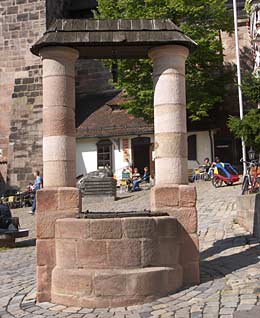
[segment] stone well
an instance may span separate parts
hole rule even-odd
[[[167,216],[141,217],[98,219],[80,219],[70,218],[57,220],[55,230],[56,265],[52,273],[51,300],[52,302],[69,306],[96,307],[107,307],[126,306],[148,302],[174,292],[180,288],[183,282],[182,267],[180,263],[180,229],[179,224],[175,218]]]
[[[32,48],[32,52],[40,56],[43,62],[43,160],[44,188],[37,192],[37,301],[42,302],[50,301],[64,305],[90,307],[125,306],[148,302],[174,292],[180,287],[199,283],[199,254],[197,228],[196,191],[194,187],[188,186],[185,63],[188,56],[196,47],[195,43],[190,39],[170,20],[94,20],[57,20],[54,24]],[[157,216],[99,219],[75,219],[81,209],[81,197],[76,185],[75,75],[75,63],[78,58],[145,58],[149,56],[153,62],[154,91],[155,161],[156,184],[151,191],[151,210],[155,213],[167,212],[169,216]]]

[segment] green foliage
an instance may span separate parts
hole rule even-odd
[[[252,74],[245,76],[245,77],[242,84],[242,89],[243,93],[251,102],[256,103],[256,104],[260,102],[260,77],[255,76],[254,74]]]
[[[251,147],[250,146],[254,147],[256,151],[260,151],[260,109],[252,109],[246,114],[242,120],[236,117],[230,117],[228,124],[230,129],[237,138],[243,138],[245,142],[246,146]],[[243,80],[242,87],[241,86],[244,96],[248,98],[248,100],[256,104],[260,102],[260,78],[254,75],[255,74],[251,74],[245,76]]]
[[[246,146],[250,147],[251,145],[256,151],[260,151],[260,109],[252,109],[244,116],[243,120],[240,120],[239,118],[231,116],[229,119],[228,125],[230,129],[237,138],[243,138],[245,142]]]
[[[96,18],[108,18],[112,19],[121,18],[168,18],[174,21],[189,36],[198,43],[198,49],[189,58],[187,64],[187,107],[192,120],[199,120],[204,117],[208,116],[209,111],[222,101],[224,96],[226,83],[228,78],[224,71],[223,64],[223,53],[220,35],[220,30],[224,31],[231,32],[233,27],[231,16],[227,10],[225,0],[140,0],[98,0],[98,10],[95,14]],[[153,112],[153,102],[152,66],[150,60],[121,60],[117,62],[118,64],[119,80],[117,86],[123,88],[129,98],[125,105],[129,112],[136,116],[144,117],[147,120],[152,120]]]
[[[249,16],[251,13],[251,8],[252,10],[251,4],[251,0],[246,0],[245,3],[245,10]]]

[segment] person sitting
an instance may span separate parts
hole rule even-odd
[[[150,179],[150,176],[148,167],[144,167],[144,174],[142,178],[142,182],[144,182],[149,183]]]
[[[205,169],[206,172],[208,173],[211,166],[209,158],[208,157],[204,159],[204,165],[203,165]]]
[[[132,185],[133,183],[132,191],[139,191],[140,189],[139,185],[142,181],[140,174],[138,171],[138,168],[134,168],[134,170],[132,176]]]
[[[148,167],[144,167],[144,173],[142,178],[141,178],[137,168],[135,168],[137,172],[136,179],[135,181],[133,178],[133,191],[139,191],[141,190],[139,186],[140,184],[140,183],[144,182],[149,183],[150,179],[150,176]],[[135,174],[135,171],[134,172]],[[134,174],[133,175],[134,177]]]
[[[131,170],[127,167],[125,167],[124,169],[123,167],[121,180],[120,184],[120,188],[122,186],[126,186],[126,190],[127,188],[128,192],[131,184]]]

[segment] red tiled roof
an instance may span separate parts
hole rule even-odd
[[[119,105],[123,102],[122,94],[120,94],[95,111],[85,119],[85,120],[77,129],[77,138],[88,137],[106,137],[130,135],[149,134],[154,132],[153,124],[147,123],[141,118],[137,118],[127,113],[127,110],[121,109]]]

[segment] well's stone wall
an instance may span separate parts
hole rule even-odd
[[[56,265],[52,273],[51,301],[57,303],[73,306],[94,307],[111,307],[125,306],[152,301],[157,298],[173,293],[182,286],[182,267],[179,262],[181,257],[179,225],[176,219],[171,217],[131,217],[127,218],[98,219],[94,220],[84,219],[65,219],[56,221],[55,235]]]

